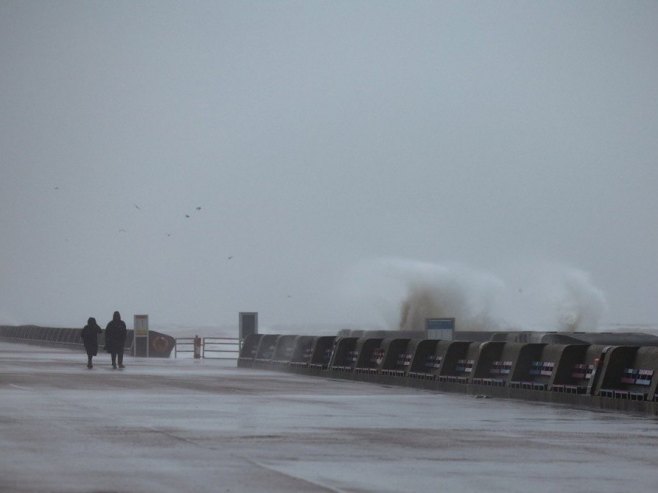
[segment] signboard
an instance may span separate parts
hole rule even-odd
[[[428,339],[448,340],[452,340],[455,327],[455,318],[428,318],[426,321],[426,330]]]
[[[258,312],[239,312],[239,334],[240,346],[246,338],[246,337],[252,334],[258,334]]]
[[[148,337],[148,315],[134,315],[134,329],[136,337]]]
[[[133,352],[134,356],[149,357],[149,338],[148,315],[134,315],[134,323],[133,327],[134,329]]]

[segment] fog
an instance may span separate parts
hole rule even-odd
[[[81,326],[92,315],[103,325],[119,309],[128,321],[134,313],[149,313],[152,326],[171,324],[218,326],[237,324],[238,311],[258,311],[261,325],[307,327],[392,327],[413,324],[430,312],[459,318],[463,326],[592,329],[609,323],[658,324],[658,230],[655,217],[658,210],[658,4],[651,2],[334,1],[330,2],[0,1],[0,323]]]

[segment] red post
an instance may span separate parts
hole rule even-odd
[[[200,359],[201,357],[201,338],[197,335],[195,335],[194,340],[194,359]]]

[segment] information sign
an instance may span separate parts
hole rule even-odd
[[[426,330],[428,339],[453,340],[453,338],[455,327],[455,318],[428,318],[426,321]]]
[[[149,357],[149,334],[148,315],[134,315],[134,323],[133,327],[134,329],[133,354],[137,356]]]

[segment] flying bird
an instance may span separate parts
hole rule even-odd
[[[196,209],[198,211],[199,211],[203,208],[201,206],[197,206]]]
[[[190,215],[189,214],[185,214],[186,219],[187,218],[190,218]]]
[[[141,210],[141,209],[137,204],[133,204],[136,209]]]

